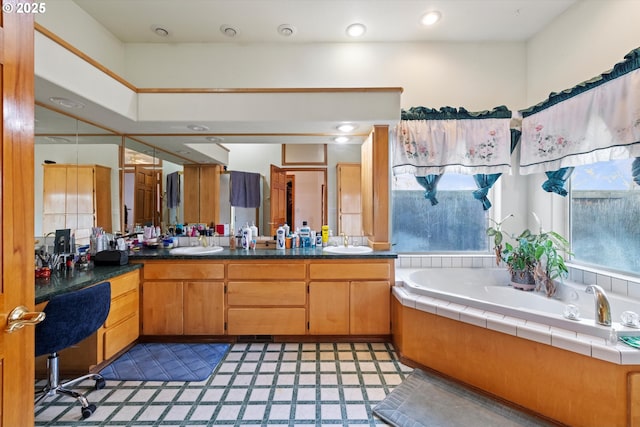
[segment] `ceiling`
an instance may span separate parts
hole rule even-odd
[[[350,40],[345,33],[345,27],[355,22],[364,23],[368,29],[361,40],[368,42],[400,42],[438,40],[445,41],[525,41],[538,32],[577,0],[178,0],[74,0],[78,5],[124,43],[136,43],[241,42],[289,43],[304,42],[345,42]],[[434,10],[440,11],[443,17],[438,24],[431,27],[420,26],[419,19],[425,13]],[[287,37],[280,35],[276,29],[283,24],[293,26],[293,34]],[[220,27],[227,25],[237,30],[236,36],[230,39],[220,31]],[[157,26],[167,29],[169,36],[161,37],[151,30]]]
[[[525,41],[537,33],[578,0],[179,0],[73,0],[79,6],[123,43],[282,43],[361,42],[488,41]],[[77,96],[36,77],[36,101],[47,105],[51,96],[71,97],[86,104],[84,108],[67,112],[122,133],[139,134],[135,139],[167,152],[165,159],[178,163],[211,163],[224,148],[219,144],[248,143],[333,143],[333,138],[341,133],[335,130],[337,122],[324,119],[220,122],[211,124],[209,131],[195,134],[186,128],[186,121],[164,121],[134,122]],[[104,129],[78,124],[63,115],[49,112],[39,106],[36,110],[36,143],[57,143],[43,135],[105,134]],[[352,143],[362,143],[374,122],[360,117],[357,129],[348,133]],[[360,39],[350,39],[345,32],[346,26],[355,22],[366,24],[367,30]],[[438,10],[442,16],[440,22],[430,27],[420,25],[419,20],[423,13]],[[74,142],[108,143],[121,138],[100,136],[69,138]],[[219,29],[224,26],[234,27],[236,35],[231,39]],[[277,28],[284,24],[294,31],[289,37],[281,35]],[[159,27],[165,29],[169,35],[162,37],[153,30]],[[211,141],[213,134],[221,139]]]

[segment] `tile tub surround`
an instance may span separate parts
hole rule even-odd
[[[584,335],[473,308],[428,297],[409,295],[398,281],[393,291],[392,310],[394,343],[403,361],[431,368],[519,405],[569,425],[616,426],[632,425],[640,419],[640,409],[631,397],[640,394],[640,382],[635,379],[640,368],[640,351],[622,344],[607,346],[603,339]],[[485,258],[493,261],[493,257],[409,257],[403,261],[422,269],[422,263],[456,266],[458,262],[484,267]],[[404,256],[400,256],[395,266],[402,265]],[[571,405],[560,403],[570,399]]]

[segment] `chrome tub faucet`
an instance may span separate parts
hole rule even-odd
[[[594,295],[595,307],[595,319],[596,323],[605,326],[611,326],[611,312],[610,305],[605,292],[600,286],[596,285],[590,285],[585,288],[586,293]]]

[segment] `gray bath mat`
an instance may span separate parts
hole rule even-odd
[[[380,403],[373,408],[373,412],[384,421],[396,427],[446,427],[461,426],[525,427],[553,426],[545,421],[521,412],[463,387],[458,384],[416,369]]]

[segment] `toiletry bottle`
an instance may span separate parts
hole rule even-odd
[[[285,249],[285,231],[283,227],[279,226],[276,233],[276,249],[283,250]]]
[[[285,237],[288,237],[290,234],[290,228],[286,222],[283,226],[285,233]]]
[[[244,227],[242,229],[242,248],[245,249],[249,249],[251,244],[252,239],[251,230],[247,222]]]
[[[323,225],[321,229],[322,239],[322,246],[325,247],[328,245],[329,237],[329,226],[327,225]]]
[[[311,247],[310,237],[311,235],[311,231],[309,226],[308,225],[307,221],[303,221],[302,226],[300,229],[300,247],[306,248]]]
[[[256,248],[258,236],[258,228],[255,224],[255,222],[252,222],[252,224],[250,227],[252,237],[251,248],[255,250]]]

